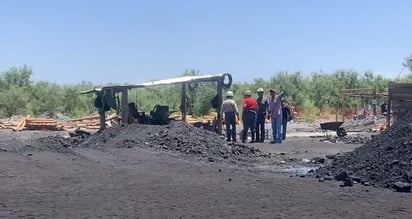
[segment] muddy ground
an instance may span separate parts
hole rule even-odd
[[[303,177],[300,172],[319,165],[319,159],[329,155],[350,151],[360,146],[343,140],[333,144],[333,138],[326,139],[321,132],[303,124],[291,124],[289,138],[282,144],[256,144],[250,145],[271,157],[254,158],[252,163],[238,163],[190,159],[182,154],[171,151],[140,147],[121,148],[115,147],[74,147],[69,150],[30,150],[30,143],[41,137],[59,134],[65,136],[66,132],[33,132],[25,131],[17,133],[7,130],[0,130],[0,217],[9,218],[143,218],[409,218],[412,211],[412,197],[410,193],[397,193],[389,189],[356,185],[352,187],[339,187],[340,183],[335,181],[318,182],[315,178]],[[369,133],[350,133],[353,139],[361,139]]]

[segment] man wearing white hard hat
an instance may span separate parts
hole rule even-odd
[[[238,107],[236,103],[233,99],[233,92],[231,91],[227,91],[226,96],[226,100],[224,100],[222,104],[221,109],[220,115],[224,115],[224,119],[226,128],[226,133],[227,141],[231,141],[236,142],[236,118],[240,119],[239,118],[239,116]]]
[[[256,132],[256,137],[255,141],[258,142],[264,142],[265,138],[265,121],[268,110],[269,104],[268,99],[264,97],[264,92],[263,88],[258,88],[257,91],[258,96],[256,100],[258,105],[257,115],[256,122],[256,128],[255,126]]]

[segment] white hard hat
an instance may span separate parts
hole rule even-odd
[[[227,97],[233,97],[233,92],[231,91],[227,91],[226,96]]]
[[[245,96],[251,96],[251,92],[248,90],[249,91],[244,91],[243,94]]]
[[[263,88],[259,88],[258,87],[257,92],[264,92]]]

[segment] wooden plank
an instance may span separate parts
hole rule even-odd
[[[412,87],[404,87],[402,88],[392,88],[388,90],[392,93],[397,92],[403,93],[404,92],[411,91],[412,89]]]
[[[394,106],[388,109],[398,109],[402,108],[403,109],[408,109],[409,107],[409,103],[399,103],[395,100],[412,100],[412,83],[389,83],[388,85],[389,99],[393,101]]]
[[[354,88],[352,89],[341,89],[341,92],[373,92],[373,88]]]
[[[91,120],[98,120],[99,118],[98,114],[97,116],[93,116],[85,117],[74,119],[68,120],[74,122],[78,121]]]
[[[34,124],[40,124],[38,123],[43,124],[57,124],[57,121],[40,121],[42,120],[36,121],[37,120],[33,121],[30,121],[26,120],[27,123]]]
[[[27,116],[21,120],[15,128],[12,129],[15,131],[21,131],[25,126],[28,118],[30,118],[30,116]]]
[[[57,121],[53,119],[43,118],[28,118],[26,119],[29,123],[31,121],[35,121],[33,122],[37,121],[52,122]]]
[[[392,101],[392,109],[400,107],[404,108],[407,107],[412,108],[412,101]]]
[[[391,99],[394,100],[412,100],[412,90],[410,91],[408,92],[410,93],[390,93]]]
[[[388,84],[389,91],[392,90],[412,90],[412,83],[393,83],[393,82]]]

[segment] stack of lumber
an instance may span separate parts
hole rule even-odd
[[[47,130],[56,131],[63,130],[63,125],[57,123],[57,121],[53,119],[41,118],[26,118],[25,120],[25,124],[23,121],[23,127],[20,127],[20,129],[25,128],[23,129],[30,130]]]
[[[65,129],[81,128],[92,129],[98,129],[100,128],[100,124],[99,115],[94,115],[96,116],[91,116],[73,119],[66,121],[63,125]],[[115,122],[119,121],[119,116],[115,114],[113,114],[111,115],[106,117],[106,122],[113,123],[117,123]]]
[[[18,122],[14,124],[10,123],[14,125],[12,127],[8,126],[11,128],[15,131],[28,130],[51,130],[55,131],[64,129],[62,125],[58,125],[56,121],[52,119],[42,118],[30,118],[30,116],[26,116]]]
[[[18,124],[19,123],[7,121],[2,121],[4,122],[0,122],[0,129],[11,129],[15,128]]]
[[[74,119],[59,122],[54,119],[44,118],[32,118],[29,116],[24,117],[20,121],[12,122],[6,121],[8,122],[0,122],[0,129],[13,129],[14,131],[31,130],[46,130],[57,131],[73,129],[79,128],[94,129],[100,129],[99,115],[96,116],[92,116]],[[106,120],[107,123],[114,123],[119,121],[119,117],[115,114],[114,114],[107,117]]]
[[[91,116],[73,119],[66,121],[64,124],[65,129],[80,128],[95,129],[99,129],[99,117],[98,115],[96,116]]]
[[[207,115],[202,116],[200,117],[196,117],[189,115],[186,116],[186,121],[188,124],[192,124],[201,122],[202,123],[213,122],[216,116],[217,118],[217,113],[213,112],[212,112]],[[182,115],[179,113],[175,113],[177,114],[172,114],[169,118],[176,120],[182,120]]]

